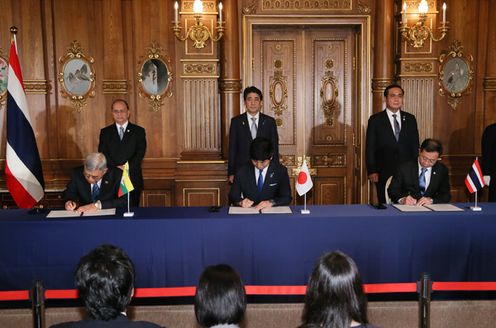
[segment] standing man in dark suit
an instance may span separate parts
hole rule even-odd
[[[93,250],[81,258],[76,271],[75,280],[79,295],[85,306],[89,318],[80,321],[63,323],[51,326],[51,328],[159,328],[161,327],[151,322],[141,321],[132,321],[127,317],[126,309],[130,302],[134,292],[134,284],[135,272],[133,264],[127,254],[121,249],[112,245],[102,245]]]
[[[403,103],[404,90],[398,85],[393,84],[385,88],[384,95],[386,106],[384,111],[374,114],[369,118],[366,137],[366,163],[368,174],[370,181],[376,184],[378,197],[380,203],[385,203],[385,185],[388,178],[394,174],[397,168],[401,163],[415,159],[418,153],[419,145],[419,135],[415,116],[401,110]]]
[[[79,212],[90,212],[102,209],[127,206],[125,197],[118,198],[118,191],[122,175],[122,171],[114,168],[108,169],[105,155],[101,153],[92,153],[85,158],[84,166],[74,169],[70,180],[64,192],[65,210],[75,210]]]
[[[235,178],[229,194],[229,198],[231,203],[245,208],[254,206],[258,210],[275,206],[289,205],[292,199],[288,173],[286,167],[273,160],[273,148],[270,140],[263,137],[258,137],[250,144],[250,153],[251,163],[241,167],[236,172]]]
[[[481,168],[483,172],[485,184],[489,186],[489,196],[488,200],[491,202],[496,202],[496,122],[486,127],[483,133],[482,138],[482,153]]]
[[[451,199],[448,169],[445,165],[438,161],[442,153],[442,145],[438,140],[432,139],[425,139],[422,144],[418,156],[418,160],[403,163],[396,172],[388,189],[389,196],[394,203],[409,205],[416,205],[420,206],[436,203],[448,203]]]
[[[101,129],[99,141],[98,151],[104,153],[107,158],[109,167],[116,167],[122,170],[125,163],[129,161],[129,173],[132,184],[133,183],[134,189],[130,194],[130,204],[135,207],[139,206],[141,192],[144,187],[141,165],[143,159],[146,151],[146,136],[144,128],[129,122],[130,113],[128,103],[122,99],[117,99],[113,101],[111,108],[113,118],[115,123]]]
[[[249,151],[251,141],[257,137],[264,137],[269,139],[273,146],[273,160],[279,162],[278,134],[275,119],[260,112],[263,105],[263,97],[262,92],[257,88],[252,86],[245,89],[243,93],[244,102],[246,108],[246,112],[231,119],[229,138],[229,148],[228,171],[229,180],[232,185],[236,170],[246,164],[250,164],[250,158]]]

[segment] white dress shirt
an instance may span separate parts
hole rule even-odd
[[[400,131],[402,126],[401,117],[401,110],[399,110],[395,113],[394,113],[390,110],[387,108],[386,107],[386,112],[388,116],[388,118],[390,122],[393,133],[394,133],[394,117],[391,115],[396,114],[396,120],[398,121],[400,129]]]

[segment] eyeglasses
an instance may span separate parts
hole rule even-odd
[[[102,174],[96,175],[92,175],[85,171],[84,173],[84,177],[89,180],[91,180],[89,179],[97,181],[100,180],[102,178],[105,172],[100,173]]]
[[[122,114],[127,112],[127,110],[113,110],[111,111],[115,114]]]
[[[431,159],[426,157],[422,155],[419,155],[422,160],[429,163],[433,165],[439,160],[437,159]]]

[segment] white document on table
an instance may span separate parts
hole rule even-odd
[[[394,207],[403,212],[429,212],[432,211],[428,208],[423,206],[409,205],[393,204]]]
[[[99,210],[92,212],[81,213],[76,211],[62,210],[51,210],[49,214],[48,213],[47,218],[65,218],[69,217],[90,216],[98,216],[115,215],[117,209],[113,208],[109,208],[111,209],[105,209]]]
[[[77,217],[81,216],[81,213],[75,211],[63,210],[52,210],[48,213],[47,218],[58,218],[73,217]]]
[[[426,207],[432,210],[433,211],[464,211],[463,209],[451,204],[432,204],[428,205],[423,205]]]
[[[246,208],[234,206],[230,206],[229,209],[228,214],[258,214],[260,213],[259,210],[255,209],[254,207]]]
[[[254,208],[256,207],[245,208],[241,207],[231,206],[229,209],[228,213],[231,214],[261,214],[259,213],[268,214],[292,214],[292,209],[288,206],[277,206],[263,209],[261,211]]]
[[[115,215],[116,211],[116,208],[111,208],[107,209],[103,209],[92,212],[86,212],[82,215],[85,216],[100,216]]]
[[[292,214],[292,211],[290,207],[288,206],[276,206],[274,207],[266,208],[261,211],[264,214]]]

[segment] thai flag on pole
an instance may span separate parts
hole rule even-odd
[[[8,190],[19,208],[31,208],[44,197],[44,184],[41,163],[32,126],[30,119],[20,66],[17,53],[15,34],[11,42],[9,64],[7,94],[7,134],[6,157],[5,173]]]
[[[485,184],[483,178],[483,174],[481,169],[477,158],[476,158],[469,172],[466,177],[465,182],[465,184],[471,193],[473,193],[484,187]]]

